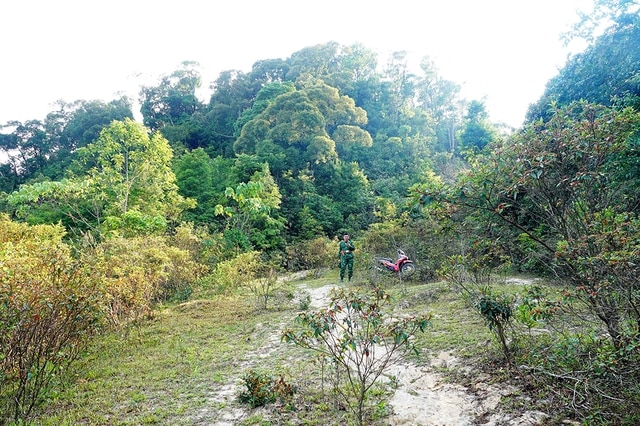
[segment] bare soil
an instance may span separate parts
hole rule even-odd
[[[472,389],[461,385],[449,383],[440,371],[444,368],[463,368],[453,352],[442,352],[431,357],[429,365],[417,365],[410,363],[394,365],[386,372],[387,381],[393,378],[395,391],[389,402],[393,413],[384,422],[390,426],[456,426],[475,425],[498,426],[531,426],[544,424],[546,415],[540,412],[508,413],[500,412],[499,403],[502,398],[517,393],[517,389],[502,385],[498,388],[489,384],[489,377],[474,384]],[[256,410],[238,404],[239,380],[234,383],[222,386],[211,393],[207,407],[193,416],[194,424],[221,426],[233,426],[256,414]],[[238,371],[245,371],[250,367],[257,367],[277,350],[280,344],[280,335],[285,323],[268,326],[269,335],[265,345],[246,357]],[[297,289],[307,292],[311,298],[310,309],[320,309],[329,305],[331,289],[336,285],[328,285],[318,288],[308,288],[302,283]],[[520,279],[523,285],[531,282]],[[266,326],[261,332],[267,332]]]

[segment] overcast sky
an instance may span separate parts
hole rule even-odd
[[[302,48],[332,41],[347,45],[359,42],[383,56],[393,51],[406,51],[416,64],[427,54],[434,60],[442,76],[461,85],[466,99],[485,99],[492,120],[518,127],[522,122],[528,106],[540,97],[546,83],[566,61],[568,51],[558,37],[577,20],[577,10],[588,11],[593,0],[223,0],[3,0],[0,4],[0,36],[3,60],[0,69],[0,124],[13,120],[43,119],[59,98],[66,101],[102,99],[108,101],[123,93],[135,98],[141,84],[154,84],[161,75],[171,73],[185,60],[200,62],[205,88],[222,70],[237,69],[248,72],[254,62],[264,59],[286,58]]]

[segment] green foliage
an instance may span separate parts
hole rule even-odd
[[[168,130],[174,130],[188,120],[201,106],[195,92],[202,84],[197,62],[184,61],[181,68],[169,75],[162,77],[160,83],[154,87],[148,86],[142,87],[140,91],[141,109],[145,125],[154,131],[164,128]]]
[[[433,121],[423,127],[435,134],[435,149],[439,151],[454,153],[457,148],[457,142],[455,131],[462,119],[463,112],[459,105],[465,101],[460,98],[461,86],[453,81],[447,80],[442,77],[434,61],[428,57],[424,57],[419,65],[423,73],[416,81],[416,93],[421,110],[425,111]]]
[[[94,268],[102,277],[109,305],[109,317],[112,323],[118,325],[125,325],[145,317],[152,315],[154,306],[159,302],[188,293],[191,285],[204,275],[206,268],[192,260],[189,252],[169,245],[164,237],[147,236],[131,238],[114,237],[100,243],[86,253],[87,262],[92,262]]]
[[[118,234],[124,237],[134,237],[138,235],[161,235],[167,228],[167,222],[165,217],[157,215],[153,216],[142,213],[136,209],[130,209],[119,216],[106,216],[102,225],[102,230],[106,235],[114,234]]]
[[[289,295],[287,290],[288,286],[286,282],[278,279],[278,273],[280,269],[278,259],[262,259],[259,252],[250,252],[254,255],[250,257],[244,257],[244,263],[238,266],[245,278],[242,286],[247,289],[255,296],[257,309],[267,309],[269,301],[276,296],[276,293],[284,291]]]
[[[472,101],[468,108],[467,115],[464,126],[460,134],[460,142],[459,151],[467,155],[472,155],[482,150],[497,139],[497,130],[493,124],[489,121],[488,116],[483,103],[476,101]]]
[[[485,289],[484,293],[481,298],[477,301],[476,306],[481,315],[485,318],[490,330],[495,331],[502,329],[509,323],[513,315],[512,304],[513,302],[502,295],[501,296],[497,296]]]
[[[569,59],[558,75],[548,82],[544,93],[538,102],[531,105],[527,114],[527,121],[532,123],[539,119],[548,120],[553,114],[553,109],[549,105],[566,106],[573,102],[583,100],[607,106],[621,105],[635,106],[635,110],[639,111],[640,86],[637,81],[639,69],[640,53],[635,47],[640,43],[640,27],[638,23],[638,12],[637,1],[597,0],[594,12],[583,16],[584,20],[591,20],[601,26],[603,17],[613,19],[605,24],[610,26],[582,52]]]
[[[300,240],[310,240],[320,235],[324,235],[325,229],[335,229],[337,224],[341,223],[342,218],[337,208],[332,208],[334,203],[326,197],[310,195],[307,199],[313,203],[318,202],[318,206],[322,206],[325,208],[312,209],[309,205],[305,205],[298,213],[296,220],[297,226],[295,233]],[[333,215],[334,220],[328,224],[326,219],[331,219]],[[318,216],[323,216],[324,220],[322,222]],[[326,215],[322,215],[321,212],[326,212]],[[326,203],[320,203],[323,199]]]
[[[544,253],[540,253],[537,241],[529,236],[527,233],[521,233],[516,238],[516,245],[517,249],[513,252],[513,262],[517,269],[523,272],[536,273],[534,274],[544,275],[548,273],[548,269],[545,263],[548,262],[548,256]],[[547,228],[543,225],[531,231],[538,238],[545,234]]]
[[[252,120],[260,114],[280,95],[295,91],[294,85],[289,82],[283,83],[277,82],[279,83],[270,83],[261,88],[256,97],[252,107],[243,111],[239,119],[238,118],[234,124],[234,128],[236,129],[236,134],[239,135],[245,124]]]
[[[267,104],[258,102],[253,106],[261,112],[251,113],[252,118],[243,125],[239,138],[235,142],[236,153],[255,154],[260,160],[268,163],[285,201],[283,209],[297,238],[315,237],[320,225],[325,233],[335,232],[354,211],[360,215],[368,202],[365,196],[368,184],[364,175],[356,165],[343,165],[338,162],[336,143],[347,145],[371,146],[371,137],[362,127],[366,122],[366,115],[361,108],[356,107],[352,99],[340,94],[336,89],[318,81],[297,90],[275,91]],[[365,227],[369,218],[360,219],[352,218],[365,223],[357,223],[358,228]],[[304,188],[305,197],[300,197],[300,188]],[[326,212],[317,212],[316,207],[322,207]]]
[[[72,258],[70,247],[63,242],[64,232],[61,227],[44,225],[32,226],[12,222],[4,216],[0,220],[0,423],[27,419],[36,407],[43,402],[52,384],[79,355],[86,345],[90,336],[100,329],[106,314],[105,293],[100,276],[93,270]]]
[[[366,425],[368,420],[365,402],[373,385],[391,362],[397,359],[409,350],[414,350],[411,339],[416,333],[425,331],[430,319],[430,315],[423,315],[415,317],[393,318],[385,308],[390,300],[390,296],[379,288],[366,292],[361,290],[348,288],[339,288],[332,290],[330,307],[326,310],[300,313],[295,320],[299,328],[285,330],[282,334],[282,339],[325,356],[343,373],[346,384],[346,390],[337,389],[352,412],[358,425]]]
[[[174,233],[169,240],[169,244],[173,247],[183,250],[189,254],[190,259],[202,266],[206,270],[213,265],[216,255],[212,246],[212,242],[215,237],[210,234],[205,226],[196,226],[192,223],[188,222],[183,222],[174,229]]]
[[[59,221],[66,225],[69,230],[77,234],[98,228],[98,219],[103,208],[103,201],[92,197],[92,183],[90,179],[81,180],[71,178],[58,181],[48,181],[38,182],[28,185],[22,185],[19,190],[7,195],[7,201],[13,210],[16,217],[29,223],[34,224],[54,223]]]
[[[47,127],[60,129],[60,134],[53,132],[59,139],[60,151],[56,152],[57,160],[66,163],[64,156],[71,154],[79,148],[83,147],[95,141],[99,136],[101,131],[115,121],[121,121],[127,119],[133,119],[133,114],[131,108],[131,102],[126,96],[106,103],[99,100],[89,101],[79,100],[69,104],[60,101],[56,104],[60,110],[47,115]]]
[[[250,242],[252,248],[264,250],[277,248],[282,246],[283,242],[281,235],[281,231],[284,226],[283,220],[278,212],[282,197],[278,187],[270,172],[268,165],[263,163],[261,170],[254,173],[250,181],[238,184],[235,188],[229,187],[225,190],[225,195],[231,202],[228,206],[217,205],[215,211],[217,215],[228,217],[226,233],[236,237],[235,249],[237,253],[247,248],[246,241]]]
[[[628,344],[623,348],[617,349],[606,340],[599,338],[596,331],[575,332],[551,336],[543,335],[523,340],[514,353],[514,362],[527,372],[537,392],[533,397],[542,397],[551,391],[559,398],[558,405],[565,407],[565,411],[587,423],[596,425],[619,424],[635,424],[640,416],[638,409],[639,396],[638,379],[638,366],[640,362],[637,344]]]
[[[17,215],[32,222],[42,221],[42,212],[53,212],[65,218],[70,230],[77,234],[90,231],[98,235],[116,233],[124,235],[156,234],[165,230],[171,221],[176,221],[183,210],[194,206],[195,202],[178,194],[175,177],[170,167],[172,153],[167,141],[158,134],[149,135],[144,127],[128,119],[123,122],[114,121],[110,126],[102,131],[98,140],[79,150],[87,163],[93,165],[85,176],[72,177],[54,182],[45,181],[23,186],[17,191],[9,195],[8,201],[15,209]]]
[[[13,121],[1,126],[0,129],[8,128],[10,133],[0,135],[0,148],[6,156],[7,162],[4,166],[2,191],[9,192],[16,190],[19,184],[32,183],[36,180],[60,180],[69,172],[84,173],[74,165],[77,149],[95,140],[101,130],[113,121],[133,117],[130,102],[127,98],[123,97],[107,103],[100,101],[77,101],[72,103],[56,102],[56,110],[48,114],[44,122],[37,120],[30,120],[23,123]]]
[[[183,210],[196,205],[193,201],[185,199],[178,194],[175,176],[171,168],[172,151],[167,141],[158,132],[150,135],[143,126],[131,120],[126,120],[121,122],[114,122],[102,132],[97,141],[86,148],[84,154],[87,161],[93,161],[94,167],[89,171],[89,175],[94,183],[96,194],[107,201],[104,216],[119,216],[134,208],[151,217],[160,216],[175,221]]]
[[[225,229],[222,236],[224,253],[223,258],[228,259],[238,255],[252,250],[252,245],[248,235],[243,230],[236,228]]]
[[[186,210],[182,216],[183,220],[199,224],[213,225],[215,218],[214,206],[224,201],[224,189],[232,184],[231,173],[232,160],[220,158],[212,159],[201,147],[182,155],[173,162],[173,167],[180,196],[195,200],[198,204],[192,209]]]
[[[557,255],[574,268],[575,274],[572,280],[576,285],[573,294],[593,308],[605,323],[612,339],[616,346],[624,346],[629,339],[634,340],[640,331],[637,321],[637,313],[640,308],[640,293],[636,277],[640,272],[635,262],[640,254],[640,244],[637,238],[640,233],[640,219],[629,213],[615,214],[611,208],[593,213],[591,222],[586,223],[585,236],[569,245],[566,241],[559,241],[557,248]]]
[[[335,254],[337,243],[325,237],[317,237],[311,240],[301,241],[288,245],[286,249],[287,259],[287,266],[288,270],[293,271],[310,270],[318,273],[322,268],[326,268],[332,265],[335,261]]]
[[[47,164],[43,170],[43,175],[52,180],[58,180],[70,174],[81,175],[85,173],[86,169],[82,167],[78,161],[78,149],[82,148],[95,141],[99,136],[100,132],[114,121],[133,119],[133,115],[131,107],[131,101],[125,96],[107,103],[98,100],[92,101],[79,100],[72,103],[66,103],[62,101],[55,102],[58,109],[48,114],[45,121],[45,128],[55,147],[48,159]]]
[[[475,308],[485,321],[489,329],[497,337],[506,360],[510,365],[511,361],[510,350],[507,343],[507,329],[514,315],[515,300],[512,296],[499,293],[496,289],[497,278],[509,268],[510,264],[507,258],[494,248],[489,245],[476,244],[468,254],[450,256],[439,271],[451,284],[457,286],[469,304]]]
[[[634,235],[638,234],[634,197],[637,186],[620,168],[629,166],[629,162],[621,160],[634,152],[633,136],[640,118],[630,108],[620,111],[587,104],[575,104],[568,108],[557,110],[550,121],[530,126],[503,145],[495,147],[493,155],[478,159],[478,164],[453,187],[428,193],[433,199],[447,201],[467,211],[466,224],[475,224],[476,230],[512,252],[521,247],[529,247],[533,240],[546,256],[536,258],[551,273],[566,279],[576,291],[576,295],[605,325],[614,345],[622,344],[622,334],[629,324],[635,323],[638,302],[636,293],[637,253]],[[523,232],[531,241],[526,245],[521,245]]]
[[[524,288],[520,301],[513,315],[516,320],[524,325],[530,330],[541,325],[546,321],[550,321],[556,314],[560,308],[560,303],[550,300],[544,289],[538,285],[533,286]]]
[[[593,41],[596,33],[604,27],[609,26],[608,31],[613,27],[627,25],[637,21],[638,6],[637,2],[628,0],[595,0],[593,6],[593,10],[588,14],[584,13],[580,13],[580,20],[573,25],[572,29],[563,35],[566,42],[576,38],[581,38],[587,41]]]
[[[290,401],[296,391],[293,386],[285,381],[284,377],[280,376],[277,380],[267,373],[250,370],[242,377],[242,381],[245,388],[240,393],[238,398],[240,402],[249,404],[253,408],[259,407],[268,404],[273,403],[279,400],[284,401]]]
[[[296,298],[299,304],[298,305],[298,309],[301,311],[305,311],[309,309],[311,305],[311,296],[309,292],[305,290],[296,293]]]
[[[45,123],[38,120],[29,120],[23,123],[15,121],[10,122],[5,126],[13,129],[12,134],[0,134],[0,146],[6,154],[9,161],[10,167],[8,171],[15,177],[18,182],[23,183],[26,178],[32,178],[46,166],[47,162],[47,157],[55,150],[52,139],[48,136]]]
[[[498,338],[505,358],[510,365],[511,359],[509,347],[507,341],[506,329],[509,325],[513,316],[513,298],[502,294],[497,294],[489,288],[484,288],[480,297],[476,302],[475,307],[482,316],[490,329]]]
[[[280,270],[278,257],[270,259],[259,251],[249,251],[238,255],[230,259],[218,263],[211,274],[210,279],[216,287],[217,292],[228,294],[237,293],[241,291],[247,291],[255,297],[257,309],[267,309],[269,301],[280,293],[288,294],[288,284],[283,280],[278,280],[277,274]]]

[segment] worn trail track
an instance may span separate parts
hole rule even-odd
[[[521,414],[508,414],[500,412],[498,406],[501,398],[516,392],[516,389],[505,387],[497,388],[482,382],[475,384],[474,389],[446,382],[437,369],[443,367],[464,368],[452,352],[444,352],[432,356],[430,364],[420,366],[409,363],[394,365],[386,372],[388,377],[395,377],[397,387],[389,402],[393,409],[393,414],[385,420],[389,426],[464,426],[469,425],[504,426],[527,426],[542,425],[546,416],[541,412],[528,412]],[[192,415],[194,425],[235,426],[253,413],[251,409],[237,402],[241,372],[258,367],[268,358],[275,355],[282,344],[280,340],[281,333],[288,323],[286,318],[280,324],[273,324],[257,332],[269,332],[262,346],[251,352],[240,361],[237,380],[211,390],[207,407]],[[302,283],[297,286],[298,290],[307,292],[311,297],[310,309],[321,309],[329,305],[330,299],[330,290],[337,285],[329,285],[311,289]]]

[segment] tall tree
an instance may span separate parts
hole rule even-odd
[[[483,102],[475,100],[469,103],[464,123],[459,137],[460,141],[460,151],[473,153],[478,152],[497,138],[497,129],[491,124]]]
[[[143,86],[140,91],[141,112],[143,116],[143,123],[153,131],[161,130],[170,125],[169,130],[178,131],[174,128],[185,123],[196,112],[203,106],[196,96],[196,91],[201,85],[201,76],[198,70],[199,63],[191,61],[186,61],[181,64],[181,68],[162,78],[157,86]]]
[[[114,231],[135,234],[164,231],[169,223],[177,221],[183,210],[194,207],[195,201],[180,196],[171,167],[172,152],[167,140],[157,132],[150,135],[144,126],[128,118],[123,121],[115,121],[107,128],[103,130],[96,141],[79,150],[82,158],[87,164],[88,171],[85,176],[74,177],[56,182],[46,182],[22,186],[20,190],[10,195],[9,200],[19,211],[47,209],[53,208],[71,219],[76,225],[96,231]]]
[[[260,145],[275,145],[287,153],[287,168],[295,171],[304,168],[306,164],[312,165],[336,160],[335,140],[331,136],[335,134],[343,139],[347,130],[351,129],[350,135],[354,138],[351,143],[371,146],[371,139],[366,131],[362,131],[360,126],[366,123],[366,113],[349,98],[345,96],[341,96],[337,90],[320,82],[299,90],[289,91],[276,97],[271,103],[256,103],[255,108],[261,109],[268,104],[264,111],[257,114],[243,126],[242,131],[234,146],[236,152],[255,153]]]
[[[579,38],[591,42],[595,40],[597,32],[604,27],[611,26],[624,26],[630,23],[638,22],[640,10],[640,3],[636,0],[594,0],[593,5],[593,10],[588,13],[579,12],[579,21],[574,24],[571,30],[562,36],[567,44],[573,39]]]
[[[572,285],[571,293],[575,300],[582,302],[605,327],[615,348],[628,344],[637,345],[639,333],[640,289],[638,285],[640,228],[637,172],[639,163],[637,155],[639,114],[630,108],[619,111],[592,104],[574,103],[568,107],[557,110],[548,122],[539,121],[528,126],[505,143],[495,147],[494,155],[477,158],[477,163],[454,187],[436,191],[424,191],[424,195],[453,202],[460,208],[466,209],[465,224],[476,223],[488,238],[492,238],[502,247],[532,258],[549,271]],[[535,246],[539,250],[525,251],[529,246]]]
[[[294,81],[311,77],[320,78],[336,70],[338,63],[338,58],[340,51],[340,45],[336,41],[304,48],[299,51],[293,53],[287,61],[289,68],[285,78],[290,81]]]
[[[234,157],[233,144],[238,135],[234,124],[243,111],[250,108],[258,90],[254,86],[259,84],[253,81],[249,75],[237,70],[227,70],[220,73],[218,77],[210,86],[213,91],[208,104],[201,113],[194,114],[194,123],[195,133],[187,145],[190,150],[199,147],[203,147],[212,158],[220,155],[229,158]]]
[[[417,78],[416,86],[417,90],[417,101],[420,108],[428,112],[435,122],[436,135],[438,140],[437,149],[452,153],[456,151],[457,143],[456,135],[461,122],[464,109],[464,103],[460,97],[460,86],[453,82],[442,78],[436,65],[430,57],[424,57],[421,62],[422,75]]]
[[[9,186],[3,189],[8,192],[15,190],[15,185],[32,180],[55,179],[62,178],[75,159],[76,149],[96,140],[100,131],[114,120],[120,120],[133,117],[130,103],[126,96],[109,102],[79,100],[69,104],[61,100],[56,103],[56,109],[48,114],[44,121],[30,120],[25,122],[11,121],[0,127],[0,129],[10,129],[9,133],[0,133],[0,151],[4,152],[7,158],[7,163],[3,175]]]
[[[157,132],[150,134],[146,128],[130,119],[113,123],[103,131],[97,141],[87,147],[84,153],[94,165],[89,171],[89,175],[98,190],[110,200],[108,214],[123,215],[133,208],[143,213],[168,219],[176,220],[182,210],[188,206],[178,193],[174,174],[171,168],[172,151],[167,140]]]
[[[278,187],[269,170],[269,166],[265,163],[260,171],[256,171],[248,182],[243,182],[234,187],[228,187],[224,193],[230,202],[216,206],[216,213],[228,217],[228,222],[225,231],[225,235],[228,241],[235,241],[234,248],[237,252],[254,248],[260,250],[270,250],[283,247],[284,241],[282,234],[284,227],[284,221],[279,212],[282,197]],[[243,245],[242,241],[249,242],[251,246]]]
[[[54,149],[52,140],[47,134],[45,124],[39,120],[29,120],[23,123],[16,121],[9,122],[4,126],[14,129],[10,134],[0,134],[0,146],[7,155],[15,173],[19,176],[28,178],[33,176],[45,166]]]
[[[299,91],[288,85],[266,86],[265,102],[256,102],[253,107],[258,110],[246,113],[252,118],[245,123],[234,147],[237,153],[248,153],[268,162],[285,200],[282,209],[289,223],[290,229],[303,229],[302,225],[295,223],[302,218],[299,213],[304,207],[303,203],[317,196],[327,197],[336,203],[345,205],[336,211],[344,210],[344,220],[352,213],[346,205],[364,197],[359,196],[352,199],[345,198],[332,184],[340,169],[336,144],[349,145],[371,146],[371,136],[362,128],[366,123],[366,113],[355,105],[352,99],[340,94],[338,90],[311,78]],[[365,193],[368,187],[355,179],[351,183]],[[302,191],[313,196],[300,198]],[[318,222],[325,222],[324,218],[318,218]],[[262,91],[258,98],[263,99]],[[317,208],[312,214],[318,214]]]
[[[583,20],[570,36],[575,37],[584,37],[593,42],[583,51],[571,57],[557,75],[548,82],[541,98],[529,107],[526,118],[529,123],[539,119],[548,120],[553,113],[554,105],[566,106],[575,101],[584,100],[609,106],[614,105],[630,105],[640,110],[640,30],[640,19],[638,13],[640,6],[637,1],[619,0],[598,0],[596,4],[596,10],[593,15],[583,16]],[[593,34],[594,27],[608,25],[601,35],[594,39]]]
[[[101,131],[115,121],[120,121],[127,118],[134,119],[131,107],[131,102],[126,96],[107,102],[96,100],[91,101],[80,100],[70,103],[59,101],[57,105],[57,110],[48,114],[45,121],[47,133],[52,140],[55,147],[44,173],[47,177],[54,180],[62,178],[69,168],[73,167],[77,149],[85,146],[95,141],[99,136]]]
[[[174,168],[176,176],[176,181],[181,195],[197,201],[196,208],[183,212],[183,219],[190,222],[208,226],[212,229],[216,229],[220,224],[220,220],[216,217],[215,210],[216,205],[225,203],[225,191],[227,187],[234,187],[240,182],[234,168],[234,159],[219,156],[214,158],[209,157],[203,148],[198,148],[183,155],[174,162]]]

